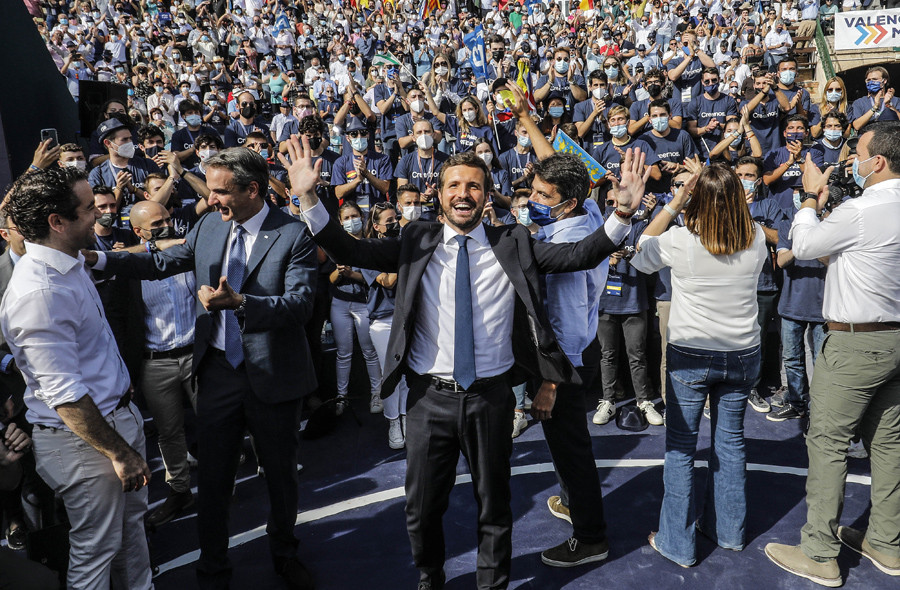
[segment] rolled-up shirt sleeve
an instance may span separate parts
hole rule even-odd
[[[19,297],[9,309],[8,333],[11,341],[18,343],[17,363],[25,374],[32,375],[36,383],[28,383],[36,399],[54,409],[62,404],[75,402],[88,393],[78,361],[80,357],[76,337],[78,327],[74,314],[63,313],[62,302],[49,289],[31,291]]]
[[[321,231],[327,224],[330,218],[327,210],[321,202],[320,200],[312,207],[306,210],[302,210],[303,217],[312,234],[315,235]]]
[[[667,232],[659,236],[641,236],[639,240],[639,250],[631,260],[631,265],[638,270],[646,274],[650,274],[670,265],[668,252],[665,248],[665,242],[671,242],[671,236]]]
[[[860,221],[861,217],[858,209],[848,202],[837,208],[826,218],[820,222],[817,217],[815,210],[809,207],[801,208],[795,215],[789,236],[795,258],[802,260],[811,260],[840,253],[857,243],[861,234]]]

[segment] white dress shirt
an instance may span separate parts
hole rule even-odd
[[[820,223],[813,208],[801,208],[795,215],[791,230],[792,250],[797,259],[808,260],[829,256],[829,262],[825,285],[823,315],[826,320],[847,323],[890,322],[900,321],[900,221],[900,179],[890,179],[866,188],[860,197],[847,200]]]
[[[269,212],[269,207],[264,204],[259,212],[242,224],[245,231],[243,237],[245,252],[245,264],[249,262],[251,253],[262,224]],[[226,309],[215,314],[210,343],[213,347],[221,351],[225,351],[225,331],[224,316]],[[222,265],[221,276],[228,276],[228,263],[232,241],[238,224],[234,221],[230,230]],[[232,289],[239,292],[239,286],[231,285]],[[217,289],[217,284],[212,286]]]
[[[66,428],[55,408],[60,405],[77,401],[89,394],[103,416],[111,413],[130,386],[130,378],[104,313],[99,295],[84,267],[84,259],[81,254],[74,258],[58,250],[26,241],[27,254],[17,263],[0,307],[0,327],[26,383],[25,402],[28,408],[27,417],[29,422],[56,428]]]
[[[757,296],[758,276],[768,255],[762,228],[756,224],[756,236],[750,248],[728,255],[712,255],[702,244],[699,237],[684,227],[673,227],[658,237],[642,236],[640,240],[640,250],[631,261],[632,266],[648,275],[665,267],[671,267],[672,302],[667,334],[669,343],[702,350],[723,351],[744,350],[760,344]]]
[[[453,379],[455,328],[455,296],[456,262],[459,246],[455,238],[457,232],[448,225],[444,225],[441,238],[425,269],[415,303],[418,313],[406,360],[407,366],[416,373],[433,375],[445,379]],[[483,226],[480,224],[468,234],[467,248],[469,255],[475,344],[476,378],[480,379],[502,374],[512,367],[514,360],[511,343],[515,292],[512,283],[500,265],[489,243]],[[327,224],[329,218],[326,208],[320,202],[302,213],[311,232],[315,235]],[[631,225],[619,222],[603,224],[608,236],[616,243],[622,242]]]

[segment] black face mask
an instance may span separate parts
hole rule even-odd
[[[320,147],[322,142],[322,138],[320,137],[310,137],[308,139],[310,147],[312,150],[316,150]]]
[[[113,213],[104,213],[97,219],[96,223],[102,227],[107,228],[112,227],[115,222],[117,216]]]
[[[492,52],[493,57],[495,61],[499,61],[503,58],[504,52],[503,50],[498,50]]]
[[[253,118],[256,114],[256,110],[255,106],[250,106],[242,107],[240,112],[241,116],[247,119]]]
[[[662,90],[662,86],[659,84],[650,84],[647,88],[648,91],[651,96],[658,96]]]
[[[162,239],[170,239],[175,237],[175,232],[174,227],[168,225],[163,227],[157,228],[150,230],[151,236],[151,241],[156,241]]]
[[[399,222],[395,221],[394,222],[387,224],[385,230],[382,234],[386,237],[396,237],[400,235],[400,227]]]

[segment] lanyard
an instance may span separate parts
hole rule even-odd
[[[427,180],[429,181],[433,178],[434,166],[435,159],[434,155],[429,159],[430,163],[430,169],[427,176]],[[424,175],[424,170],[422,164],[422,160],[417,150],[416,154],[418,163],[418,171]]]
[[[530,151],[524,154],[525,158],[525,163],[523,166],[521,159],[521,154],[515,152],[518,165],[519,163],[519,168],[524,171],[524,170],[527,165],[531,160],[531,155]]]

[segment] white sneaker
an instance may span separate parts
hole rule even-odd
[[[654,406],[653,402],[646,400],[639,403],[638,407],[644,414],[649,424],[654,425],[663,425],[664,423],[663,417],[658,413]]]
[[[868,455],[861,440],[855,442],[851,442],[848,451],[848,456],[852,458],[863,459],[869,456]]]
[[[383,413],[383,402],[379,394],[373,394],[370,401],[370,413],[374,414]]]
[[[528,425],[528,421],[526,416],[524,412],[514,411],[512,438],[516,438],[526,429]]]
[[[389,420],[389,448],[396,450],[404,448],[405,444],[405,439],[403,435],[400,418],[397,418]]]
[[[605,400],[601,400],[597,407],[597,410],[592,419],[592,422],[597,425],[603,425],[609,422],[610,419],[616,415],[616,407],[612,402]]]

